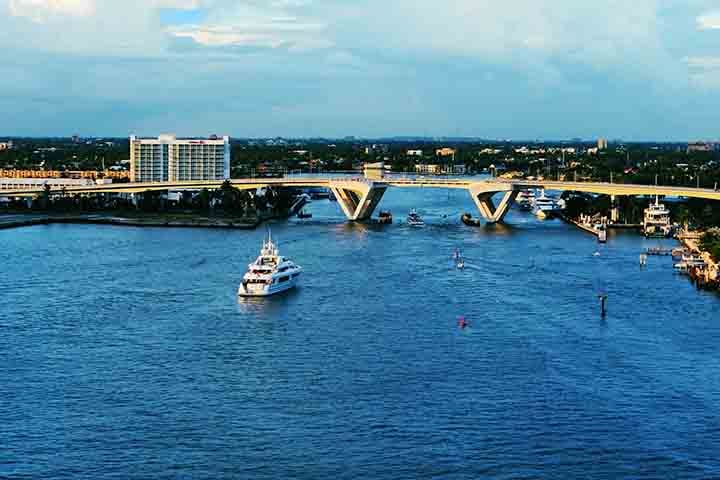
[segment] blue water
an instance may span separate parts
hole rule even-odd
[[[318,200],[310,206],[314,219],[272,224],[281,249],[305,268],[301,289],[266,301],[238,301],[234,293],[248,263],[257,254],[264,232],[132,228],[59,225],[0,231],[0,478],[194,478],[378,478],[382,479],[571,478],[718,478],[720,470],[720,296],[695,290],[685,278],[673,274],[670,259],[651,257],[645,271],[637,265],[641,249],[658,244],[628,233],[613,235],[606,246],[560,221],[541,222],[514,210],[504,225],[474,229],[459,224],[459,213],[475,210],[464,192],[392,190],[380,206],[394,212],[396,224],[385,228],[346,224],[337,204]],[[396,223],[413,206],[428,220],[427,229],[415,229]],[[466,271],[456,270],[450,257],[458,247],[467,259]],[[602,320],[597,295],[609,296],[609,314]],[[456,327],[461,314],[472,324],[466,331]]]

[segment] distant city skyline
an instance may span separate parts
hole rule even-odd
[[[235,138],[288,137],[292,138],[467,137],[518,141],[567,139],[683,142],[720,139],[720,8],[715,0],[641,0],[599,0],[595,2],[511,0],[397,1],[282,0],[237,2],[225,0],[0,0],[0,46],[6,53],[0,78],[0,136],[50,136],[125,137],[134,132],[152,135],[169,132],[186,137],[226,132]]]

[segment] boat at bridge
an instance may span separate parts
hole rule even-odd
[[[295,287],[302,272],[302,268],[287,257],[280,256],[278,247],[272,240],[270,233],[264,242],[260,254],[254,262],[248,265],[248,269],[238,289],[238,296],[245,297],[265,297],[283,292]]]
[[[533,212],[538,218],[543,219],[552,218],[558,215],[561,211],[561,207],[557,201],[554,198],[546,196],[544,188],[542,189],[540,195],[534,199]]]
[[[518,194],[516,200],[516,204],[519,209],[525,211],[532,211],[535,198],[535,193],[531,188],[526,190],[521,190]]]
[[[482,225],[481,221],[472,217],[473,216],[469,213],[465,213],[461,216],[461,220],[465,225],[474,227],[478,227]]]
[[[392,215],[390,211],[380,211],[377,222],[379,224],[392,224],[393,220],[393,219]]]

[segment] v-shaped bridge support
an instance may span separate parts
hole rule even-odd
[[[470,186],[469,191],[480,213],[488,223],[495,223],[502,222],[510,207],[519,193],[519,190],[509,190],[505,191],[499,204],[496,206],[492,197],[501,192],[495,191],[487,191]]]
[[[369,219],[382,198],[387,188],[387,185],[378,185],[372,182],[352,181],[345,182],[333,182],[330,187],[347,218],[352,221],[360,221]]]

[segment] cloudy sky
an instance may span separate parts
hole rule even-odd
[[[720,139],[720,0],[385,0],[0,0],[0,135],[154,135],[166,131],[183,135],[228,134],[238,137],[279,136],[337,136],[442,135],[524,139],[535,138],[607,137],[634,140]]]

